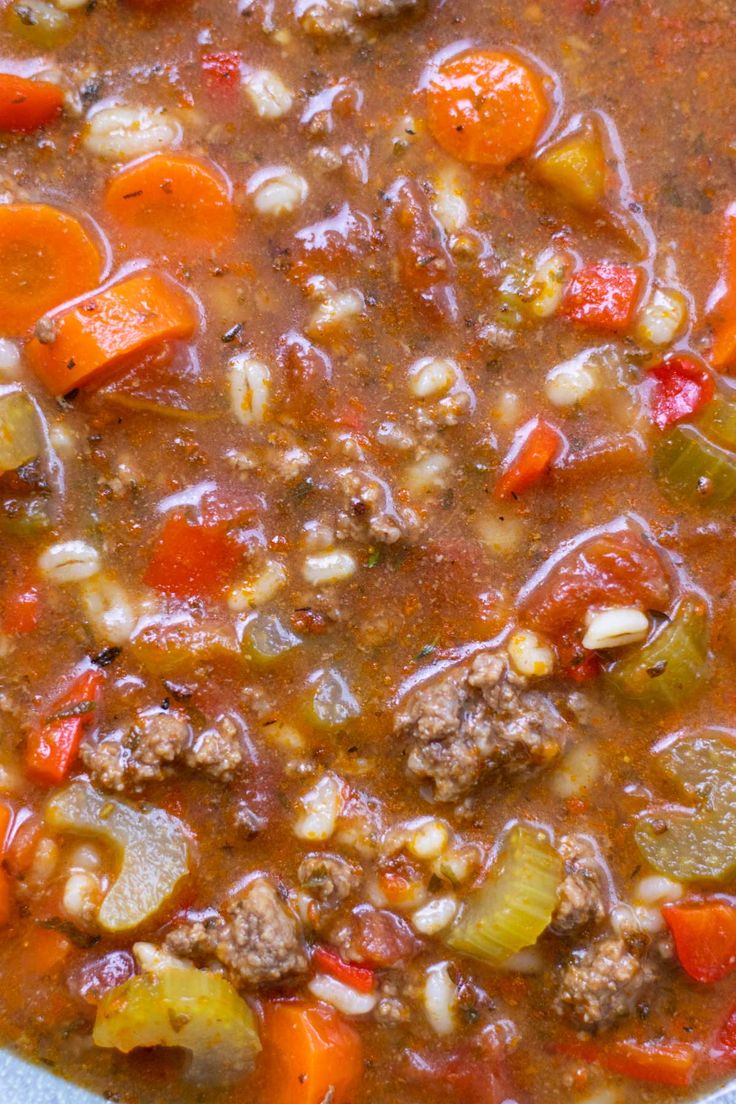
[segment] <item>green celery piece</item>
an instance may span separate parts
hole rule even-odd
[[[723,731],[711,729],[695,735],[686,732],[662,750],[660,760],[665,774],[676,781],[697,804],[692,810],[666,807],[646,811],[635,829],[635,839],[643,855],[655,869],[677,880],[723,882],[729,880],[736,870],[736,745]]]
[[[698,428],[688,423],[674,427],[656,448],[654,458],[655,474],[670,492],[691,502],[703,506],[715,506],[729,503],[736,495],[736,456],[704,437]]]
[[[520,950],[535,943],[552,919],[557,902],[557,892],[563,876],[562,861],[543,829],[526,824],[518,824],[511,829],[498,861],[485,883],[471,894],[460,917],[448,932],[447,942],[452,948],[498,967]]]
[[[688,595],[683,598],[672,619],[653,639],[629,652],[607,671],[607,680],[621,696],[640,705],[664,709],[673,707],[690,696],[703,681],[708,673],[708,646],[709,636],[707,608],[699,595]]]
[[[720,398],[708,404],[698,418],[696,424],[705,436],[715,443],[727,449],[736,450],[736,403]]]

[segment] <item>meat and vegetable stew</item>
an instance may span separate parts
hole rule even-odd
[[[3,0],[0,17],[0,1040],[118,1104],[627,1104],[695,1099],[736,1074],[736,571],[731,550],[736,516],[736,19],[731,0]]]

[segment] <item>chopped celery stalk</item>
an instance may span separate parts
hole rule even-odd
[[[517,952],[535,943],[551,921],[557,902],[557,892],[563,876],[562,861],[542,829],[521,823],[512,828],[497,863],[485,883],[470,896],[459,919],[450,930],[446,941],[452,948],[499,967]]]
[[[697,427],[710,439],[715,443],[729,450],[736,450],[736,403],[721,399],[716,399],[707,405],[697,420]]]
[[[185,828],[181,821],[159,808],[138,809],[118,799],[106,797],[85,781],[75,781],[56,793],[47,803],[45,813],[46,822],[52,829],[97,837],[110,846],[119,862],[118,876],[101,903],[97,918],[99,925],[108,932],[123,932],[139,926],[156,914],[171,897],[179,883],[189,873],[189,850]]]
[[[736,494],[736,456],[705,438],[695,426],[687,424],[677,426],[664,438],[655,451],[655,473],[670,491],[695,503],[709,506],[730,502]]]
[[[233,633],[187,619],[150,624],[141,629],[131,640],[130,645],[133,656],[150,673],[162,677],[177,676],[203,664],[236,660],[242,662],[240,649]]]
[[[301,643],[300,638],[294,633],[275,615],[265,614],[256,616],[248,622],[243,633],[241,646],[245,655],[255,664],[267,666],[281,658]]]
[[[605,153],[599,133],[592,125],[588,125],[563,139],[547,150],[536,160],[535,169],[538,177],[555,189],[564,199],[575,206],[588,210],[598,207],[605,198],[607,173]]]
[[[36,411],[28,396],[19,390],[0,396],[0,473],[15,470],[37,458],[41,450],[41,440]]]
[[[672,619],[652,640],[630,651],[609,669],[607,679],[623,697],[643,705],[662,709],[672,707],[691,695],[706,676],[708,669],[708,618],[706,606],[702,598],[694,594],[683,597]]]
[[[9,30],[38,49],[51,50],[63,44],[73,32],[74,24],[68,13],[43,0],[19,0],[6,9],[6,22]]]
[[[305,705],[305,714],[310,723],[316,727],[326,729],[340,727],[361,714],[361,708],[343,676],[334,669],[327,669],[317,673],[312,682],[312,693]]]
[[[645,857],[654,868],[671,877],[686,881],[706,881],[723,882],[731,879],[736,869],[736,744],[722,731],[711,729],[698,735],[684,734],[663,749],[659,758],[664,772],[678,783],[689,797],[697,802],[696,808],[666,807],[646,811],[638,823],[635,833],[636,842]]]
[[[261,1048],[255,1017],[251,1009],[224,977],[193,968],[172,966],[158,972],[134,977],[104,994],[97,1009],[93,1033],[95,1045],[114,1048],[126,1054],[138,1047],[180,1047],[191,1051],[193,1060],[188,1074],[193,1080],[215,1084],[238,1078],[246,1071]]]

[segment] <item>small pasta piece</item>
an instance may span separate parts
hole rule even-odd
[[[456,234],[466,226],[468,219],[468,207],[458,180],[458,175],[455,167],[447,167],[435,181],[435,194],[432,207],[435,216],[445,231],[449,234]]]
[[[447,928],[454,918],[457,911],[457,900],[450,895],[433,899],[422,906],[413,913],[411,920],[412,924],[416,931],[423,935],[432,936]]]
[[[309,321],[306,331],[309,336],[316,340],[323,338],[338,331],[350,329],[365,312],[365,301],[363,295],[355,289],[347,289],[327,295],[319,305]]]
[[[499,396],[495,406],[491,411],[492,416],[496,423],[502,426],[512,427],[519,423],[521,408],[521,400],[517,393],[509,391],[505,391]]]
[[[679,882],[661,875],[649,875],[642,878],[637,882],[632,897],[633,902],[638,905],[659,905],[680,899],[684,894],[684,886]]]
[[[559,766],[550,776],[550,785],[555,795],[564,800],[583,794],[593,786],[600,773],[601,767],[600,759],[595,748],[589,744],[579,744],[571,748],[564,757]]]
[[[287,580],[287,572],[285,567],[277,561],[269,559],[263,567],[260,573],[253,578],[235,585],[230,589],[227,600],[229,608],[236,612],[242,612],[260,607],[266,604],[283,588]]]
[[[354,558],[350,553],[340,550],[331,550],[306,556],[302,570],[303,576],[310,585],[317,587],[341,582],[351,577],[357,569],[357,564]]]
[[[656,288],[640,313],[635,327],[635,336],[642,344],[660,347],[671,344],[683,330],[687,322],[688,312],[687,300],[681,292],[670,288]]]
[[[7,338],[0,338],[0,379],[7,380],[13,380],[17,379],[21,372],[21,362],[20,351],[17,343]]]
[[[120,105],[101,109],[89,118],[82,139],[84,147],[94,155],[108,161],[127,161],[157,151],[173,147],[179,143],[182,133],[180,124],[163,110]]]
[[[25,876],[26,882],[31,885],[37,887],[47,884],[55,874],[58,865],[60,854],[58,844],[51,838],[44,836],[38,842],[35,849],[32,862]]]
[[[99,904],[102,898],[102,888],[98,878],[90,872],[73,872],[67,879],[64,886],[62,902],[64,911],[70,919],[88,922],[94,918]]]
[[[599,388],[600,380],[594,363],[594,350],[585,350],[576,356],[552,368],[547,374],[544,386],[545,396],[557,408],[573,407],[585,401]]]
[[[458,990],[450,975],[448,962],[433,964],[427,971],[424,989],[424,1007],[427,1021],[436,1033],[441,1036],[450,1035],[457,1029]]]
[[[163,948],[154,944],[146,942],[136,942],[132,948],[133,955],[142,973],[147,974],[157,974],[164,970],[175,968],[192,969],[191,963],[184,961]]]
[[[241,424],[249,426],[262,423],[266,415],[271,389],[271,371],[266,363],[244,352],[233,358],[230,362],[228,370],[231,410],[234,416]]]
[[[503,515],[494,515],[483,518],[477,523],[477,530],[481,540],[487,549],[495,555],[503,557],[512,555],[521,547],[525,540],[527,527],[521,518],[504,513]]]
[[[404,474],[403,482],[409,491],[418,496],[428,495],[442,491],[446,486],[451,464],[449,457],[442,453],[430,453],[407,468]]]
[[[77,455],[79,448],[79,444],[75,432],[62,422],[58,422],[49,428],[49,440],[52,447],[59,456],[71,459]]]
[[[449,842],[449,832],[446,824],[435,818],[426,818],[415,824],[407,824],[406,839],[406,845],[411,854],[420,859],[435,859],[446,850]]]
[[[270,219],[278,218],[296,211],[306,200],[309,190],[307,181],[299,174],[285,167],[281,169],[255,173],[248,185],[248,192],[252,195],[254,207],[258,214]]]
[[[650,626],[648,617],[639,609],[632,607],[618,607],[600,611],[590,611],[586,618],[587,630],[582,641],[582,646],[589,650],[606,649],[641,642],[647,638]]]
[[[130,640],[138,619],[138,614],[121,584],[109,575],[101,572],[82,584],[81,591],[81,599],[88,621],[94,632],[101,640],[117,645],[125,644]]]
[[[555,314],[561,304],[564,290],[566,273],[569,266],[569,261],[565,254],[557,250],[551,249],[543,252],[538,259],[531,280],[531,286],[533,297],[528,304],[528,310],[535,318],[546,318]]]
[[[530,630],[518,630],[510,638],[507,646],[510,661],[517,674],[530,677],[544,677],[550,675],[554,667],[555,658],[553,649],[534,632]]]
[[[366,1015],[372,1011],[378,1000],[376,993],[363,993],[344,983],[332,977],[322,974],[317,974],[308,984],[309,991],[318,999],[332,1005],[345,1015],[352,1016],[361,1016]]]
[[[281,118],[289,112],[293,105],[293,96],[278,74],[269,69],[259,69],[249,74],[244,81],[245,90],[257,116],[262,119],[270,121]]]
[[[82,540],[70,540],[49,546],[39,557],[38,564],[41,571],[51,582],[61,585],[86,580],[96,575],[100,569],[100,558],[96,549]]]
[[[410,390],[414,397],[420,399],[427,399],[438,398],[444,395],[457,383],[460,372],[457,363],[450,358],[440,357],[424,357],[417,361],[410,370]]]
[[[324,841],[330,838],[334,832],[344,804],[343,785],[340,779],[333,773],[326,773],[300,800],[302,811],[294,826],[294,831],[298,838],[312,842]]]

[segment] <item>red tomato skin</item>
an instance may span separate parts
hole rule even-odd
[[[182,514],[174,514],[167,521],[154,547],[144,578],[146,584],[178,599],[201,598],[213,598],[221,591],[238,559],[237,547],[228,535],[226,523],[206,524],[191,524]]]
[[[683,355],[668,358],[649,369],[647,375],[653,385],[649,403],[650,413],[653,422],[658,428],[663,430],[693,415],[713,399],[715,388],[714,380],[710,373],[692,357]]]
[[[643,279],[643,271],[634,267],[604,261],[584,266],[575,273],[565,293],[562,306],[562,314],[569,319],[594,329],[606,332],[622,333],[629,329],[640,296]]]

